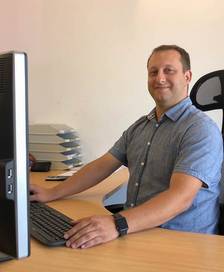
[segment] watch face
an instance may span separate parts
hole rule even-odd
[[[116,228],[119,233],[120,236],[127,234],[128,229],[128,225],[125,217],[124,217],[119,214],[114,214],[116,215],[112,215],[114,216]]]

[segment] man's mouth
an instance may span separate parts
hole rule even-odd
[[[167,86],[161,85],[163,86],[158,85],[160,86],[155,86],[155,89],[166,89],[171,87]]]

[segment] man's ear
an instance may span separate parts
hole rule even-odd
[[[192,74],[191,70],[187,70],[184,75],[187,82],[189,84],[192,78]]]

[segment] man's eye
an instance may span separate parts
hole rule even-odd
[[[174,74],[175,72],[175,70],[170,68],[169,68],[165,70],[165,73],[168,74]]]
[[[158,73],[155,71],[150,71],[149,74],[149,76],[154,76]]]

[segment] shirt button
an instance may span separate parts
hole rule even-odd
[[[158,123],[154,126],[159,127],[159,124]]]
[[[150,142],[148,142],[147,144],[149,147],[150,143]]]
[[[137,181],[135,184],[136,187],[140,185],[139,184]]]
[[[144,166],[144,162],[141,162],[141,166]]]

